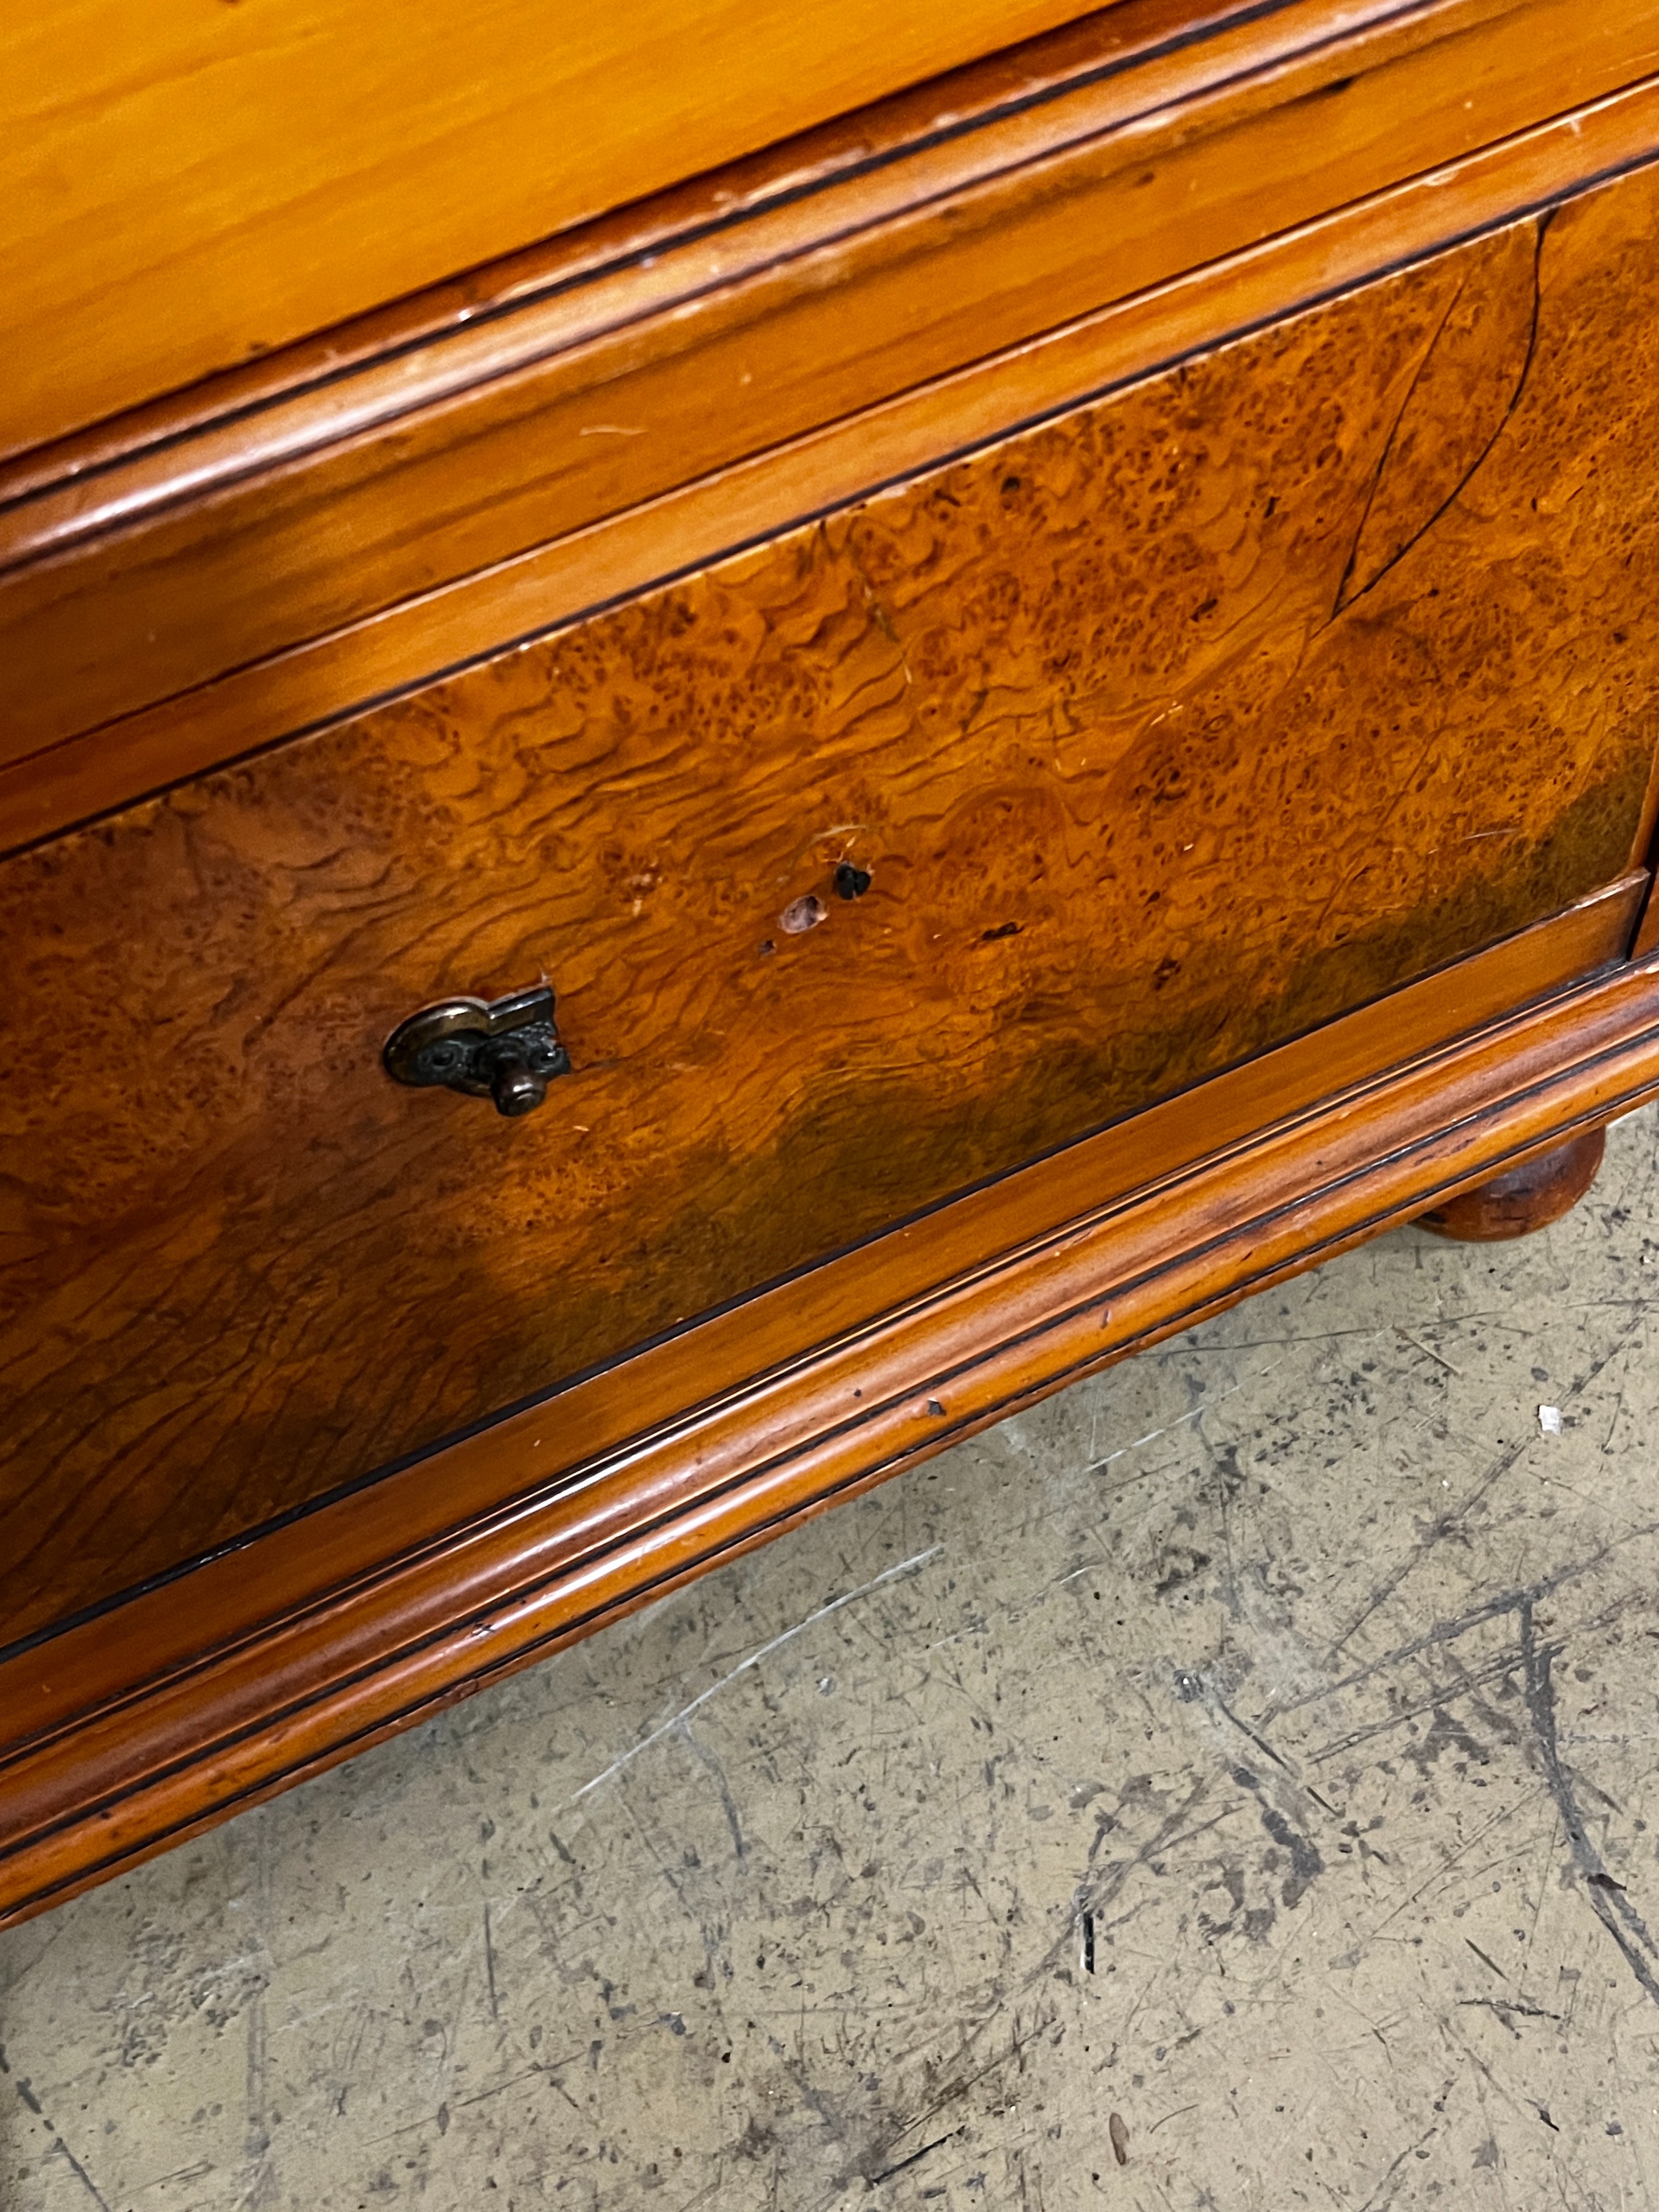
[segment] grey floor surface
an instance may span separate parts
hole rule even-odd
[[[1575,1216],[1538,1239],[1483,1249],[1402,1231],[1005,1425],[400,1741],[0,1940],[0,2203],[10,2212],[568,2207],[583,2212],[880,2212],[1427,2206],[1510,2212],[1650,2206],[1659,2186],[1659,1490],[1650,1303],[1659,1288],[1659,1125],[1644,1115],[1614,1132],[1604,1177]]]

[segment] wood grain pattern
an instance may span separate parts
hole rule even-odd
[[[766,1280],[1565,906],[1627,867],[1653,757],[1655,501],[1650,185],[1634,179],[1346,298],[539,645],[11,863],[0,889],[7,939],[29,947],[13,981],[15,1187],[3,1534],[8,1615],[24,1628],[172,1564]],[[395,1091],[378,1071],[380,1039],[414,1006],[457,989],[520,985],[546,968],[578,1070],[538,1115],[508,1127],[470,1100]],[[103,1056],[69,1060],[52,1042],[87,975],[103,993]],[[1437,486],[1417,459],[1436,410],[1493,427],[1479,453],[1452,440]],[[874,872],[866,897],[838,902],[829,879],[843,856]],[[793,937],[781,918],[812,895],[829,919]]]
[[[9,216],[0,264],[0,348],[9,365],[1,437],[11,447],[74,427],[383,301],[1067,19],[1072,0],[963,0],[951,9],[840,0],[835,9],[763,0],[637,0],[627,9],[548,11],[521,0],[424,8],[388,24],[366,0],[290,0],[282,9],[210,8],[161,0],[135,10],[112,0],[60,0],[7,13],[0,33],[0,190]]]
[[[981,1192],[408,1470],[0,1664],[0,1924],[42,1908],[326,1765],[1040,1396],[1548,1147],[1659,1094],[1659,974],[1651,963],[1620,969],[1425,1054],[1419,1034],[1525,994],[1528,957],[1505,946]],[[1405,1061],[1386,1078],[1352,1082],[1393,1044]],[[1562,925],[1531,933],[1533,959]]]
[[[543,543],[967,362],[1422,170],[1659,66],[1659,30],[1644,0],[1605,0],[1588,15],[1577,0],[1450,0],[1333,33],[1348,10],[1311,1],[1115,76],[1080,70],[1078,88],[969,132],[924,138],[907,156],[583,283],[307,389],[286,407],[264,406],[28,497],[0,517],[0,648],[17,674],[0,709],[0,757],[16,757]],[[1309,158],[1309,106],[1317,101],[1319,158]]]
[[[228,1564],[192,1568],[189,1607],[146,1615],[144,1667],[165,1673],[248,1626],[250,1603],[286,1608],[374,1576],[391,1560],[441,1541],[452,1528],[574,1474],[638,1434],[678,1434],[688,1410],[749,1402],[757,1376],[790,1375],[822,1345],[857,1335],[876,1311],[902,1309],[1058,1224],[1067,1208],[1086,1215],[1181,1174],[1200,1158],[1234,1152],[1267,1128],[1364,1085],[1381,1068],[1420,1060],[1617,963],[1650,880],[1636,872],[1570,909],[1297,1040],[883,1235],[875,1282],[865,1246],[732,1306],[537,1402],[558,1408],[557,1463],[550,1473],[526,1454],[547,1448],[532,1409],[488,1424],[464,1442],[360,1488],[343,1521],[320,1507],[260,1536],[256,1577]],[[80,1635],[73,1667],[52,1667],[51,1700],[38,1680],[31,1693],[37,1725],[55,1727],[117,1695],[132,1669],[132,1653]],[[57,1631],[54,1650],[71,1648]]]
[[[1471,236],[1566,196],[1589,175],[1614,174],[1650,158],[1659,138],[1659,85],[1650,85],[1567,115],[1460,164],[1370,199],[1085,319],[532,552],[0,770],[0,851],[21,847],[373,700],[499,649],[502,638],[532,636],[772,533],[782,520],[824,511],[926,466],[943,451],[970,450],[1006,433],[1010,421],[1035,421],[1212,343],[1223,333],[1241,334],[1426,253],[1453,228]]]

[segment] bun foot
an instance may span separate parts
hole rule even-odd
[[[1459,1241],[1489,1242],[1517,1238],[1540,1230],[1565,1216],[1589,1189],[1601,1168],[1605,1149],[1605,1131],[1598,1128],[1528,1161],[1480,1186],[1464,1192],[1419,1218],[1419,1225],[1438,1235]]]

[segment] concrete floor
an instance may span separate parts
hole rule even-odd
[[[1474,2212],[1650,2205],[1659,2171],[1659,1503],[1650,1302],[1659,1284],[1659,1123],[1643,1115],[1614,1132],[1602,1181],[1568,1222],[1521,1245],[1468,1249],[1405,1231],[1002,1427],[423,1729],[0,1941],[0,2203],[10,2212],[380,2207],[870,2212],[1449,2206]]]

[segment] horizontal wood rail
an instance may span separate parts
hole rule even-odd
[[[53,1634],[0,1660],[0,1924],[40,1909],[354,1752],[1052,1391],[1659,1095],[1659,957],[1561,982],[1627,941],[1646,880],[1639,875],[1522,936],[963,1197]]]
[[[249,357],[815,124],[1073,17],[1079,0],[958,0],[957,6],[892,8],[872,0],[635,0],[628,7],[549,9],[536,0],[434,0],[400,20],[394,38],[374,0],[301,0],[255,15],[183,0],[78,0],[76,6],[9,9],[0,19],[0,353],[9,369],[0,401],[0,447],[23,444]],[[1164,13],[1201,21],[1212,9],[1180,0]]]
[[[0,643],[11,678],[0,713],[0,835],[9,845],[46,835],[678,573],[1054,410],[1613,174],[1659,149],[1659,30],[1644,0],[1316,0],[1205,17],[1200,35],[1173,37],[1170,0],[1131,0],[1016,58],[995,61],[785,150],[383,316],[0,468]]]

